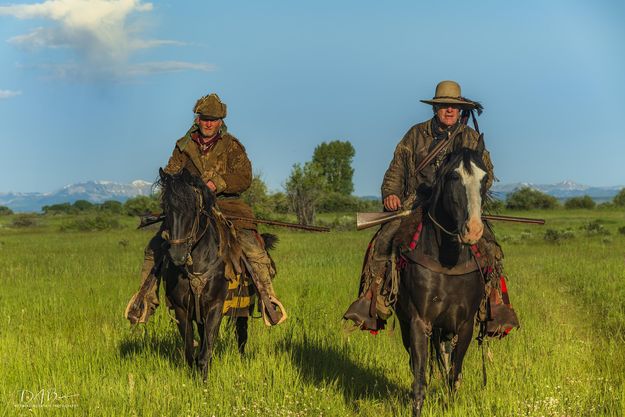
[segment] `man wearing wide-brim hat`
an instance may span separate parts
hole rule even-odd
[[[454,81],[442,81],[437,85],[433,99],[420,101],[432,105],[434,116],[429,120],[411,127],[396,147],[393,158],[385,174],[381,190],[384,207],[387,211],[408,210],[419,206],[426,200],[437,173],[438,166],[449,152],[460,147],[477,149],[483,139],[477,131],[466,125],[466,119],[474,110],[481,114],[482,106],[478,103],[463,97],[460,85]],[[387,269],[390,265],[394,239],[402,220],[395,220],[383,224],[371,243],[371,251],[362,272],[359,299],[351,305],[345,315],[346,319],[352,320],[362,329],[376,330],[380,320],[384,321],[391,315],[390,300],[395,296],[386,290],[389,286],[385,285],[387,279]],[[449,144],[426,166],[420,172],[416,172],[417,166],[442,139],[450,138]],[[377,318],[363,317],[360,302],[365,299],[376,300]],[[486,189],[490,188],[494,179],[493,168],[488,151],[484,150],[483,161],[487,171]],[[491,241],[493,263],[498,262],[497,271],[501,273],[501,260],[503,254],[490,233],[487,238]]]

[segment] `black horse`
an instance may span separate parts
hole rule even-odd
[[[414,377],[413,388],[413,415],[420,416],[425,396],[426,376],[426,367],[428,360],[428,343],[433,350],[432,354],[446,374],[448,384],[452,391],[457,388],[462,369],[463,360],[472,337],[476,313],[484,294],[484,282],[470,247],[480,239],[484,226],[481,219],[481,201],[484,196],[487,171],[482,161],[483,145],[476,151],[462,148],[451,153],[440,165],[437,179],[433,185],[431,197],[425,207],[423,224],[416,249],[405,256],[408,260],[401,271],[396,311],[401,326],[403,343],[410,355],[410,363]]]
[[[201,371],[204,379],[207,378],[213,348],[223,315],[223,306],[227,295],[228,283],[225,276],[225,266],[222,256],[219,255],[220,237],[215,216],[212,209],[215,204],[215,196],[200,179],[184,169],[180,174],[170,175],[161,170],[159,184],[162,190],[161,204],[165,217],[165,237],[169,245],[168,254],[165,258],[161,273],[165,283],[166,294],[170,304],[174,311],[180,333],[184,342],[185,358],[190,367],[196,365]],[[236,317],[236,332],[239,351],[243,353],[247,339],[247,317]],[[199,353],[195,359],[194,334],[194,321],[197,327],[200,338]]]

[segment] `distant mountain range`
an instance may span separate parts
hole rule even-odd
[[[67,202],[72,203],[78,200],[85,200],[95,203],[101,203],[107,200],[115,200],[123,202],[130,198],[142,195],[150,195],[152,191],[152,183],[141,180],[136,180],[128,184],[123,184],[110,181],[90,181],[82,183],[68,185],[54,192],[48,193],[0,193],[0,205],[6,206],[17,212],[39,212],[43,206]]]
[[[532,189],[537,190],[555,197],[560,200],[565,200],[574,197],[578,197],[587,195],[597,202],[610,201],[624,186],[614,186],[596,187],[579,184],[572,181],[563,181],[556,184],[550,184],[516,183],[510,183],[506,184],[498,183],[494,184],[491,189],[495,197],[503,200],[509,194],[520,188],[528,187]]]
[[[123,202],[130,198],[142,195],[150,195],[152,191],[152,183],[141,180],[136,180],[129,184],[123,184],[110,181],[90,181],[82,183],[68,185],[57,191],[49,193],[0,193],[0,205],[8,207],[17,212],[39,212],[43,206],[67,202],[72,203],[78,200],[87,200],[93,203],[101,203],[107,200],[115,200]],[[506,195],[520,188],[529,187],[553,196],[561,200],[579,196],[588,195],[597,202],[610,201],[624,186],[618,186],[596,187],[583,185],[570,181],[565,181],[555,184],[510,183],[506,184],[496,183],[492,188],[493,194],[500,199],[505,199]],[[367,196],[366,198],[379,199],[379,197]]]

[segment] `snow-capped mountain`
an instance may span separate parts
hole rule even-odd
[[[59,190],[49,193],[0,193],[0,205],[6,206],[15,211],[40,211],[43,206],[67,202],[72,203],[77,200],[85,200],[95,203],[101,203],[107,200],[115,200],[123,202],[130,198],[142,195],[150,195],[152,192],[152,183],[142,180],[135,180],[129,184],[125,184],[108,181],[89,181],[81,183],[67,185]]]
[[[550,195],[559,199],[565,199],[587,195],[598,201],[606,201],[612,199],[624,186],[613,186],[597,187],[580,184],[567,180],[554,184],[536,184],[523,182],[517,183],[510,183],[506,184],[498,183],[494,184],[491,189],[495,196],[501,199],[505,199],[506,195],[515,191],[521,188],[528,187]]]

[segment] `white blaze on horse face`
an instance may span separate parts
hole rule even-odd
[[[472,174],[465,170],[463,162],[460,166],[454,170],[459,174],[466,191],[468,207],[468,219],[465,227],[461,234],[461,240],[466,243],[470,244],[474,244],[481,238],[483,231],[483,224],[481,218],[481,196],[480,189],[482,180],[487,173],[478,167],[474,162],[471,162]]]

